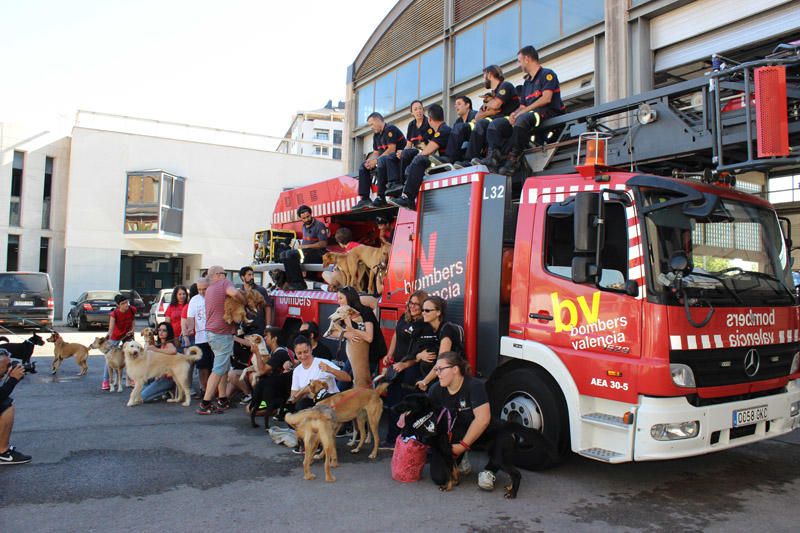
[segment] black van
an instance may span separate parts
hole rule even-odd
[[[0,324],[5,326],[34,327],[52,328],[54,317],[54,302],[52,285],[48,274],[35,272],[0,272]]]

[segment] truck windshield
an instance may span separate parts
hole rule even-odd
[[[785,306],[794,304],[788,253],[776,214],[772,211],[749,203],[720,198],[717,207],[707,218],[690,217],[683,213],[683,204],[677,204],[645,214],[646,236],[645,241],[655,279],[651,285],[667,304],[682,305],[679,291],[674,290],[676,274],[670,267],[670,259],[677,254],[686,255],[689,265],[683,276],[683,286],[691,300],[690,305],[737,306]],[[671,191],[643,190],[645,207],[675,199]]]

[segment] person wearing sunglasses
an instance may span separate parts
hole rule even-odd
[[[415,384],[420,390],[426,391],[428,387],[437,377],[433,369],[434,364],[438,355],[452,351],[460,354],[464,354],[463,330],[460,326],[445,321],[446,301],[438,296],[429,296],[423,303],[421,310],[424,323],[421,328],[415,330],[411,350],[407,358],[413,358],[419,365],[421,379]]]
[[[383,359],[383,366],[390,367],[396,373],[389,386],[386,404],[389,420],[387,437],[380,447],[390,449],[394,447],[394,443],[399,432],[397,425],[399,414],[395,413],[391,408],[402,401],[411,391],[415,383],[422,378],[417,361],[413,358],[407,358],[414,330],[422,327],[422,304],[428,297],[427,293],[421,290],[412,293],[406,304],[406,311],[398,321],[387,354]]]
[[[452,419],[452,435],[450,440],[452,447],[452,454],[456,459],[462,474],[469,474],[471,470],[466,454],[484,433],[491,420],[490,407],[484,381],[470,376],[468,363],[459,353],[448,351],[439,355],[433,368],[432,372],[438,376],[438,383],[432,385],[428,395],[435,409],[446,409]],[[440,485],[448,480],[432,480]],[[435,460],[438,454],[432,454],[431,460]],[[431,471],[442,471],[441,468],[432,468]]]

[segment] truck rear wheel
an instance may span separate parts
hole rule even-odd
[[[549,381],[533,369],[520,369],[511,371],[500,377],[492,384],[490,399],[493,416],[502,420],[507,420],[541,432],[556,446],[560,458],[564,457],[568,449],[568,422],[566,410],[561,394]],[[521,447],[513,459],[517,466],[530,470],[541,470],[558,464],[548,460],[543,460],[540,453]]]

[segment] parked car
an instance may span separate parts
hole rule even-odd
[[[13,326],[27,327],[34,326],[39,327],[52,328],[54,316],[54,303],[52,285],[48,274],[35,272],[0,272],[0,323],[6,327]]]
[[[147,316],[147,311],[142,297],[137,291],[133,290],[129,290],[120,290],[119,292],[128,299],[131,305],[136,308],[136,318],[142,318]]]
[[[794,292],[799,298],[800,296],[800,271],[792,271],[792,276],[794,288]]]
[[[79,331],[85,331],[91,326],[108,326],[110,318],[110,312],[116,307],[115,297],[120,293],[116,290],[93,290],[82,293],[79,297],[77,301],[70,301],[72,307],[68,313],[66,320],[66,325],[72,327],[77,326]]]
[[[151,305],[148,322],[151,327],[154,327],[165,320],[165,316],[164,314],[171,300],[173,289],[161,289],[159,293]]]

